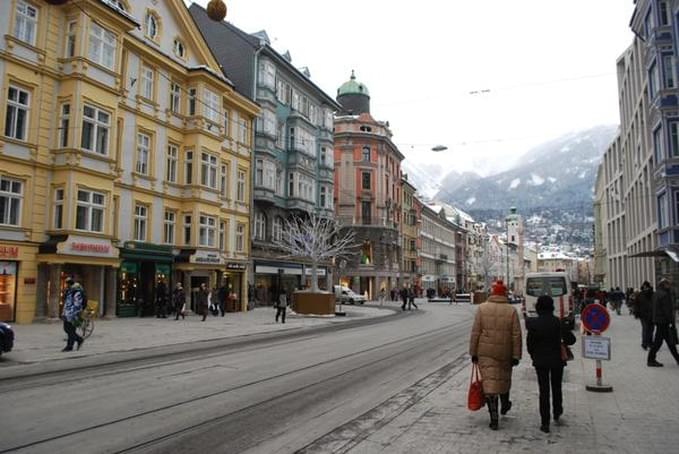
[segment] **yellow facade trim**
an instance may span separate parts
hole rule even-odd
[[[104,266],[108,266],[116,268],[120,267],[120,259],[116,258],[105,258],[86,256],[60,255],[58,254],[36,254],[36,260],[38,263],[51,264],[76,264],[81,265]]]

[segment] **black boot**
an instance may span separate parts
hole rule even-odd
[[[509,399],[509,392],[501,394],[500,395],[500,411],[501,415],[506,415],[512,407],[512,403]]]
[[[489,427],[493,430],[498,430],[499,426],[498,400],[498,395],[489,395],[491,396],[486,396],[486,400],[489,411],[490,417],[490,422]]]

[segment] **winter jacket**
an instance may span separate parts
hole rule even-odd
[[[179,289],[180,288],[175,288],[173,292],[173,302],[174,306],[177,310],[181,310],[182,306],[184,305],[186,301],[185,292],[183,288]]]
[[[537,317],[526,320],[527,338],[527,348],[528,352],[531,356],[534,368],[555,368],[567,365],[561,358],[561,343],[568,345],[573,345],[576,340],[572,332],[563,326],[558,318],[554,316],[552,312],[539,313]]]
[[[281,293],[279,296],[278,304],[277,307],[280,308],[287,308],[288,303],[287,302],[287,296],[285,293]]]
[[[653,298],[652,313],[652,322],[656,324],[669,324],[674,323],[675,318],[674,311],[674,299],[671,290],[660,287],[659,286]]]
[[[653,289],[646,289],[639,292],[636,301],[637,314],[640,319],[649,321],[652,320],[654,293]]]
[[[208,306],[208,297],[210,293],[209,290],[205,290],[199,289],[197,293],[196,304],[197,313],[200,315],[204,315],[207,314]]]
[[[64,292],[63,318],[68,322],[72,322],[78,319],[83,309],[83,299],[84,293],[82,287],[77,282]]]
[[[508,392],[511,386],[512,364],[512,359],[521,360],[522,348],[522,338],[518,315],[514,308],[508,304],[508,298],[501,296],[491,296],[486,302],[481,304],[477,311],[471,333],[469,354],[473,357],[478,357],[478,362],[483,383],[483,389],[485,394],[496,394]]]

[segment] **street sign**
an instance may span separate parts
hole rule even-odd
[[[610,323],[610,317],[606,308],[599,304],[590,304],[586,306],[581,315],[581,321],[586,330],[593,333],[602,333],[607,329]]]
[[[610,360],[611,356],[611,343],[610,338],[598,336],[582,336],[582,355],[584,358],[600,360]]]

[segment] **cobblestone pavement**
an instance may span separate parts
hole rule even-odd
[[[149,318],[123,318],[111,320],[96,320],[95,329],[91,337],[86,340],[81,350],[69,352],[60,352],[65,344],[65,336],[61,321],[13,326],[16,337],[14,350],[0,358],[0,369],[19,364],[32,364],[57,360],[78,358],[150,348],[267,333],[303,329],[323,325],[342,323],[359,318],[369,318],[386,316],[395,313],[387,307],[396,307],[395,303],[388,303],[383,307],[376,305],[358,306],[343,306],[346,317],[324,317],[302,316],[288,311],[285,324],[275,322],[275,309],[268,307],[260,307],[248,312],[228,313],[223,317],[209,315],[205,322],[201,322],[201,316],[189,315],[184,319],[175,320],[173,316],[167,319]]]
[[[645,352],[640,348],[640,324],[630,316],[613,315],[610,329],[604,334],[612,338],[612,361],[604,362],[604,381],[613,386],[613,393],[593,393],[585,390],[585,384],[594,383],[594,360],[581,359],[579,338],[574,348],[576,359],[567,366],[564,378],[564,412],[562,425],[552,425],[550,434],[540,433],[536,376],[526,352],[520,365],[515,369],[512,393],[513,408],[507,415],[501,418],[499,432],[488,429],[488,414],[485,408],[473,413],[466,409],[466,395],[471,367],[451,368],[448,378],[426,395],[385,424],[374,424],[375,411],[349,424],[353,427],[372,425],[376,430],[368,431],[341,446],[333,445],[319,452],[348,452],[352,454],[393,453],[513,453],[520,452],[577,453],[581,452],[604,453],[666,453],[679,452],[679,432],[675,429],[679,413],[679,367],[664,346],[657,358],[666,365],[662,368],[647,368]],[[393,402],[386,401],[382,408],[394,407]],[[398,395],[390,400],[399,401],[404,396]]]

